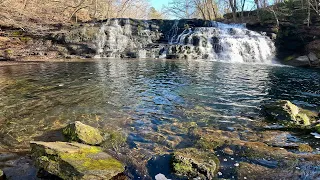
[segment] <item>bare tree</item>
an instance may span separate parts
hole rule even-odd
[[[169,15],[170,14],[178,18],[182,18],[181,19],[185,18],[189,19],[194,17],[195,11],[195,9],[194,0],[174,0],[168,4],[170,5],[166,7],[165,8]]]
[[[233,19],[234,22],[236,22],[237,18],[237,13],[236,15],[237,11],[237,1],[235,0],[229,0],[230,7],[232,11]]]

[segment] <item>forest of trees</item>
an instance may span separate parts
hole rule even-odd
[[[231,13],[234,21],[241,19],[244,15],[244,11],[258,10],[262,8],[271,12],[276,20],[279,13],[272,5],[286,1],[296,1],[301,2],[301,9],[304,9],[309,15],[313,12],[319,14],[319,0],[233,0],[171,0],[168,5],[164,6],[161,11],[158,11],[150,5],[149,0],[0,0],[0,23],[15,23],[15,21],[26,22],[40,22],[46,24],[55,23],[76,22],[98,20],[113,18],[126,18],[149,19],[174,18],[198,18],[208,20],[212,20],[222,18],[224,14]]]

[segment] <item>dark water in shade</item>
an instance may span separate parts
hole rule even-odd
[[[103,129],[114,129],[126,132],[131,149],[138,147],[150,151],[156,147],[166,146],[145,136],[157,133],[159,126],[169,124],[175,121],[182,122],[197,122],[199,126],[207,127],[213,126],[229,130],[237,126],[251,126],[253,121],[258,117],[261,103],[281,99],[290,100],[296,104],[309,109],[316,110],[320,105],[320,70],[315,70],[280,66],[239,64],[204,61],[184,60],[101,60],[84,62],[42,63],[30,65],[21,65],[0,67],[0,151],[20,152],[28,149],[28,141],[33,140],[54,140],[60,138],[46,133],[64,126],[68,123],[78,120]],[[185,136],[181,133],[173,137],[167,137],[167,139],[181,137]],[[203,112],[202,114],[191,115],[194,111]]]

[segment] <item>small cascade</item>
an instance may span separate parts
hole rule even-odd
[[[225,24],[217,22],[212,22],[212,27],[196,27],[191,30],[190,28],[186,29],[179,35],[172,38],[171,44],[168,48],[167,52],[170,57],[179,58],[204,59],[211,59],[220,61],[235,62],[248,62],[267,63],[271,63],[274,56],[275,50],[274,44],[270,38],[257,32],[251,31],[245,28],[245,25],[241,24]]]
[[[172,21],[167,20],[170,22],[163,27],[158,21],[146,20],[118,19],[112,19],[101,25],[96,38],[96,47],[97,57],[130,58],[169,58],[206,59],[230,62],[244,62],[271,63],[275,53],[275,49],[273,41],[268,37],[260,33],[248,30],[244,24],[228,24],[212,21],[208,24],[198,25],[185,25],[186,21],[183,22],[178,20]],[[163,37],[165,41],[158,41]]]
[[[99,31],[96,36],[96,48],[97,53],[96,57],[105,58],[105,57],[120,58],[126,58],[124,57],[133,58],[144,58],[148,57],[146,49],[147,45],[152,43],[152,37],[155,35],[150,31],[148,22],[144,21],[141,25],[137,26],[132,26],[130,20],[131,19],[111,19],[101,26]]]
[[[174,40],[174,39],[178,34],[179,29],[178,24],[179,26],[179,20],[175,20],[173,25],[169,32],[169,36],[168,34],[167,36],[169,40],[169,44],[172,44]]]

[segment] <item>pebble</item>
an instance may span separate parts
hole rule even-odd
[[[169,180],[171,179],[167,179],[166,176],[160,173],[161,174],[157,174],[155,177],[155,180]]]
[[[235,164],[233,165],[237,167],[239,166],[239,163],[237,163]]]
[[[222,172],[218,172],[218,175],[221,176],[222,176]]]
[[[316,133],[311,133],[311,135],[313,135],[316,139],[320,139],[320,134]]]

